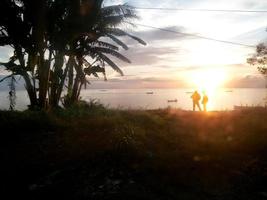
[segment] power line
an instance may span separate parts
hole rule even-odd
[[[168,32],[176,34],[189,36],[202,39],[218,42],[223,43],[234,45],[243,46],[243,47],[256,48],[256,46],[250,45],[234,42],[223,40],[207,37],[199,35],[177,31],[161,28],[148,25],[141,24],[129,22],[125,22],[127,23],[138,26],[140,26],[148,28],[156,29],[166,32]]]
[[[143,10],[154,10],[171,11],[189,11],[196,12],[194,11],[201,12],[224,12],[237,13],[235,12],[242,13],[267,13],[267,10],[250,10],[232,9],[195,9],[177,8],[171,8],[149,7],[133,7],[134,9]]]

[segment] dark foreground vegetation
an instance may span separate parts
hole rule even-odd
[[[38,112],[12,112],[0,111],[1,137],[1,187],[3,199],[13,199],[17,196],[21,199],[142,199],[151,200],[182,199],[267,199],[267,112],[263,110],[199,113],[195,113],[177,110],[131,111],[108,110],[99,105],[93,104],[89,105],[81,105],[65,110],[59,110],[52,113]]]

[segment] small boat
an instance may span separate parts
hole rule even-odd
[[[233,92],[233,90],[227,90],[224,92]]]
[[[179,101],[176,99],[172,99],[174,100],[166,100],[170,103],[177,103]]]
[[[146,94],[155,94],[152,92],[146,92]]]

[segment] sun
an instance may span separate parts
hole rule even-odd
[[[213,91],[221,87],[222,87],[226,80],[227,76],[225,69],[221,68],[217,69],[213,68],[208,68],[210,69],[204,69],[198,70],[194,72],[190,73],[190,77],[189,80],[192,84],[193,82],[194,87],[199,90],[209,92],[215,92]]]

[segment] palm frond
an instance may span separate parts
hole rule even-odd
[[[123,76],[123,73],[121,69],[110,59],[105,55],[99,52],[98,54],[99,58],[100,58],[108,64],[111,68],[117,72],[122,76]]]
[[[110,15],[109,16],[113,15],[111,16],[120,15],[124,15],[126,17],[132,17],[137,18],[137,16],[133,7],[127,6],[129,5],[123,4],[125,5],[118,5],[108,6],[104,7],[101,9],[102,15],[106,16]]]
[[[90,50],[99,52],[112,55],[113,56],[125,62],[130,63],[132,62],[127,58],[118,52],[111,49],[100,47],[94,47],[90,49]]]
[[[141,44],[145,46],[146,44],[147,46],[147,43],[141,39],[137,37],[130,34],[127,34],[127,35]]]
[[[97,44],[99,47],[104,47],[109,48],[114,50],[118,50],[120,49],[116,46],[112,44],[106,42],[100,41],[97,41],[93,42],[93,45]]]
[[[135,40],[141,44],[143,45],[147,45],[146,42],[141,39],[126,32],[118,28],[107,28],[106,31],[107,33],[117,36],[127,36]]]
[[[108,37],[120,46],[124,49],[127,50],[129,49],[128,46],[116,37],[111,34],[106,34]]]
[[[5,77],[0,80],[0,83],[9,78],[13,76],[15,74],[10,74],[12,75],[9,75]]]
[[[98,74],[96,72],[92,72],[93,75],[97,78],[99,78]]]
[[[103,17],[103,18],[100,24],[98,25],[101,27],[115,27],[121,24],[122,23],[123,23],[125,17],[123,16],[125,15],[120,15],[116,16],[111,16]]]

